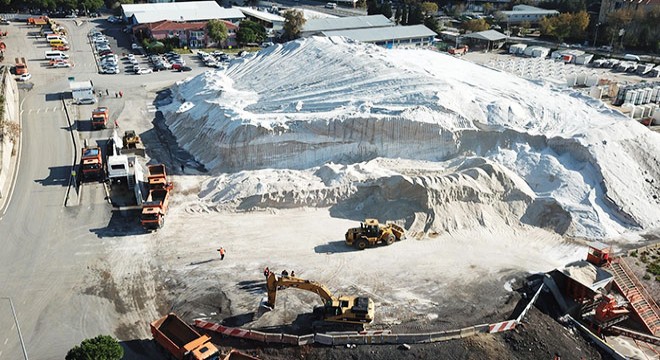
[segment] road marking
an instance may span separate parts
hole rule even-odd
[[[61,108],[55,107],[53,107],[53,111],[55,112],[59,110]]]
[[[37,109],[36,112],[37,114],[40,113],[41,109]]]
[[[4,342],[4,344],[5,346],[8,342],[8,338],[6,338]]]

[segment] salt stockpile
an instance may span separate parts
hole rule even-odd
[[[334,216],[359,219],[365,215],[399,221],[412,230],[427,233],[484,227],[538,226],[572,236],[607,238],[626,232],[656,227],[660,224],[659,172],[660,136],[604,106],[601,102],[571,91],[545,86],[431,51],[423,50],[390,50],[337,38],[310,38],[270,47],[252,56],[234,61],[225,71],[211,71],[175,85],[171,104],[160,108],[179,143],[208,168],[214,176],[204,184],[200,196],[205,205],[220,208],[286,208],[312,206],[330,207]]]

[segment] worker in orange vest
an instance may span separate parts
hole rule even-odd
[[[224,259],[225,253],[225,249],[222,247],[221,247],[217,250],[220,254],[221,258],[222,261]]]

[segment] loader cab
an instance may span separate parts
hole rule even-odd
[[[378,237],[380,232],[378,221],[379,220],[373,219],[366,219],[364,223],[360,224],[363,230],[367,237]]]

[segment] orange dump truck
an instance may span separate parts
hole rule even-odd
[[[175,313],[171,313],[151,323],[151,332],[155,341],[176,359],[181,360],[219,360],[219,350],[210,341],[210,337],[206,335],[201,335],[190,326],[183,321]]]
[[[109,118],[109,111],[107,107],[100,107],[93,110],[91,120],[92,128],[96,130],[97,129],[104,129],[107,127],[107,123]]]
[[[102,179],[104,174],[102,153],[100,147],[86,147],[82,149],[81,164],[81,172],[82,180],[85,181],[89,179]]]
[[[169,198],[169,194],[173,187],[167,180],[165,165],[160,164],[148,166],[149,173],[148,177],[149,193],[146,201],[142,205],[141,223],[146,230],[154,230],[163,226],[164,222],[164,218],[168,210]]]

